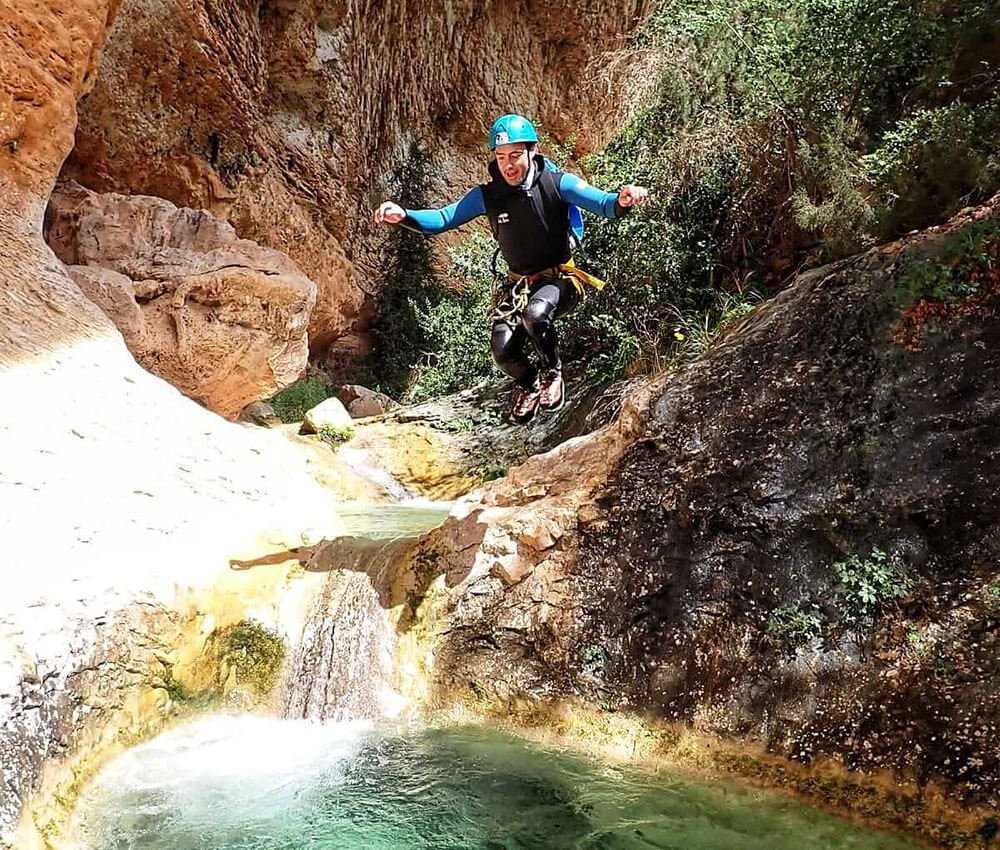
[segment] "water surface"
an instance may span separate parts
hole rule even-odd
[[[129,752],[106,768],[81,800],[79,812],[85,848],[93,850],[469,850],[907,850],[918,846],[895,835],[866,829],[769,792],[728,785],[701,784],[672,776],[616,767],[535,746],[483,728],[437,729],[313,723],[246,718],[210,718],[161,736]]]
[[[435,502],[424,500],[413,500],[406,502],[383,504],[370,504],[359,502],[346,503],[338,508],[338,515],[344,524],[344,536],[380,541],[411,538],[419,536],[443,523],[452,507],[452,502]]]

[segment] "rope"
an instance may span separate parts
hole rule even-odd
[[[529,281],[527,276],[522,276],[512,283],[505,278],[501,277],[496,278],[489,311],[487,316],[491,322],[509,321],[515,317],[519,317],[526,309],[529,298]]]

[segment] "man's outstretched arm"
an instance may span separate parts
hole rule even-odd
[[[578,176],[565,172],[560,175],[559,185],[560,193],[565,201],[572,203],[595,214],[608,218],[622,217],[628,208],[644,203],[648,197],[648,190],[643,187],[630,184],[622,187],[618,193],[604,192],[588,184]]]
[[[485,207],[481,188],[477,186],[472,189],[460,200],[443,208],[411,210],[403,208],[389,200],[379,206],[374,215],[375,222],[394,224],[404,223],[426,234],[438,234],[458,227],[477,217],[485,214]]]

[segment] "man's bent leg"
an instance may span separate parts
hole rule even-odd
[[[527,339],[526,331],[520,324],[513,328],[507,321],[494,322],[491,339],[491,353],[496,364],[520,386],[525,389],[534,389],[537,377],[537,370],[526,357],[524,350]]]
[[[573,282],[564,278],[557,281],[547,282],[533,291],[526,307],[522,322],[527,334],[538,351],[542,364],[540,374],[540,407],[549,410],[556,410],[562,407],[564,399],[564,389],[558,345],[558,335],[554,325],[555,318],[572,310],[579,301],[579,294]]]
[[[505,321],[494,322],[491,340],[491,349],[495,362],[516,381],[512,397],[510,417],[515,423],[525,424],[533,418],[538,407],[539,395],[537,383],[537,370],[525,356],[524,349],[528,335],[519,323],[515,328]]]

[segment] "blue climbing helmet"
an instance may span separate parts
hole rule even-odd
[[[532,123],[522,116],[515,114],[506,114],[496,120],[491,129],[489,141],[490,150],[495,151],[496,147],[500,145],[518,143],[539,143],[537,133]],[[573,238],[578,246],[582,243],[584,232],[584,223],[581,211],[575,204],[568,204],[569,227]],[[558,168],[550,161],[546,159],[546,169],[559,172]]]
[[[522,116],[514,114],[506,114],[497,119],[492,126],[489,139],[489,147],[492,152],[500,145],[519,143],[538,143],[538,137],[535,129],[531,122]]]

